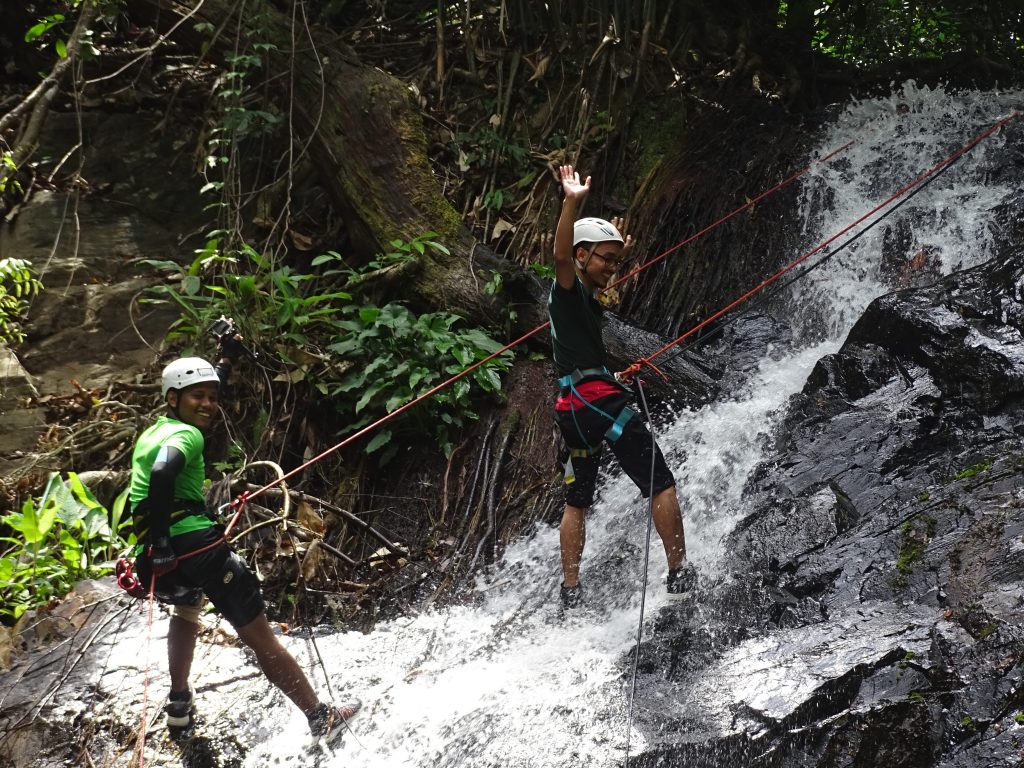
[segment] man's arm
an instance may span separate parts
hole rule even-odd
[[[570,289],[575,285],[576,273],[573,242],[574,226],[579,208],[589,192],[591,180],[589,175],[581,185],[578,172],[571,165],[560,166],[560,174],[564,196],[563,202],[555,233],[554,250],[556,280],[562,288]]]
[[[149,491],[145,502],[149,525],[150,542],[152,546],[151,561],[154,573],[159,576],[173,569],[176,564],[176,557],[170,545],[169,537],[170,517],[175,503],[175,482],[178,475],[186,466],[186,455],[175,447],[163,446],[159,452],[151,470],[149,482]]]

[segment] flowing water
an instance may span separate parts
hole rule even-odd
[[[335,688],[361,694],[367,711],[338,750],[321,757],[320,765],[520,767],[622,765],[626,742],[631,650],[635,644],[640,604],[646,507],[628,479],[610,472],[590,516],[582,576],[589,606],[564,618],[558,608],[558,531],[546,526],[508,548],[500,565],[478,580],[472,603],[380,625],[370,634],[325,635],[317,641]],[[822,355],[835,351],[866,305],[908,274],[906,266],[924,248],[930,265],[944,273],[984,260],[998,238],[994,211],[1011,204],[1017,191],[995,178],[1006,152],[1002,136],[984,142],[887,221],[792,287],[789,318],[801,342],[768,354],[744,384],[717,403],[673,414],[658,436],[678,480],[690,552],[706,584],[738,576],[720,572],[724,538],[744,513],[742,492],[746,478],[764,454],[773,420]],[[819,139],[821,154],[856,137],[858,144],[805,178],[801,208],[794,220],[808,249],[866,212],[1022,102],[1022,92],[952,94],[908,84],[889,97],[850,104]],[[799,633],[749,640],[674,696],[672,684],[650,696],[638,691],[638,706],[657,706],[667,715],[681,714],[689,703],[703,704],[708,729],[722,733],[740,727],[723,713],[735,701],[775,716],[799,704],[831,664],[853,664],[877,648],[856,638],[877,636],[888,615],[882,606],[875,616],[833,624],[830,636],[802,643]],[[269,690],[246,765],[307,765],[305,720],[274,691]],[[651,544],[645,615],[649,621],[664,609],[664,555],[656,535]],[[630,754],[655,746],[661,736],[633,729]],[[789,655],[784,664],[764,664],[768,650]],[[885,266],[880,255],[885,239],[892,263]],[[319,681],[319,670],[307,652],[303,658]]]

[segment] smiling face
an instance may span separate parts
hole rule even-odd
[[[620,264],[622,245],[615,241],[607,241],[598,243],[589,249],[580,246],[575,251],[581,279],[588,288],[603,289],[609,284],[616,273]]]
[[[177,418],[181,421],[202,430],[208,429],[212,424],[218,412],[218,384],[211,382],[203,382],[178,390],[170,390],[167,394],[167,402]]]

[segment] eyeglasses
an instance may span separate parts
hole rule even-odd
[[[623,263],[623,260],[619,254],[604,253],[594,250],[591,255],[599,257],[603,261],[613,266],[617,266]]]

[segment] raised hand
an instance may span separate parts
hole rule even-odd
[[[624,242],[619,259],[620,263],[625,263],[629,261],[634,244],[633,236],[625,233],[625,228],[626,222],[624,217],[617,217],[611,217],[610,222],[618,231],[623,238]]]
[[[586,197],[590,190],[591,177],[587,176],[584,182],[581,184],[579,173],[570,165],[560,166],[560,175],[563,191],[567,199],[572,199],[580,202]]]

